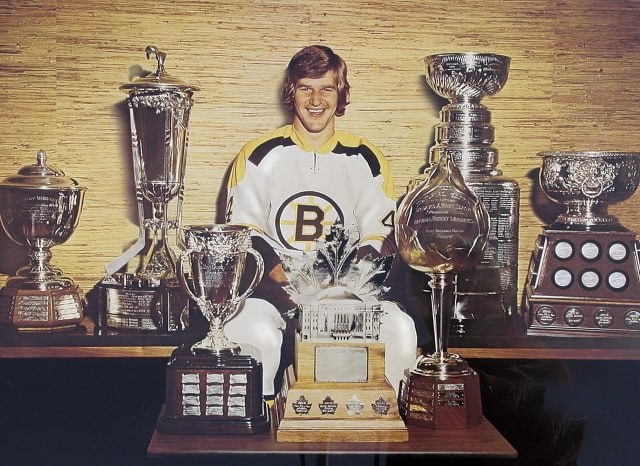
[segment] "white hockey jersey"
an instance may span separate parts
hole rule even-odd
[[[245,144],[233,163],[228,184],[226,222],[249,226],[257,230],[277,249],[305,251],[312,250],[317,240],[323,238],[329,226],[339,222],[353,235],[357,235],[361,246],[368,245],[387,254],[385,242],[392,232],[396,202],[392,176],[387,161],[378,148],[365,140],[345,131],[339,131],[317,151],[310,150],[291,125],[287,125]]]

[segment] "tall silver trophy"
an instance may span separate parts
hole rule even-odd
[[[173,353],[167,366],[167,387],[166,402],[158,424],[159,429],[169,433],[244,433],[249,434],[263,432],[270,427],[270,419],[262,394],[262,365],[254,357],[253,349],[231,342],[225,334],[224,325],[240,311],[242,303],[253,291],[261,279],[264,271],[263,258],[251,246],[250,229],[243,226],[222,224],[209,226],[190,226],[183,229],[182,245],[185,249],[177,259],[176,274],[185,292],[196,304],[208,322],[208,331],[203,339],[191,345],[178,348]],[[255,263],[255,271],[245,289],[241,289],[247,256],[252,256]]]
[[[517,291],[518,275],[518,241],[520,188],[516,181],[505,177],[498,167],[498,149],[493,145],[495,138],[495,128],[491,122],[491,112],[481,101],[499,92],[506,85],[511,61],[507,56],[489,53],[443,53],[425,57],[426,80],[435,93],[450,101],[440,111],[441,122],[436,126],[435,137],[436,143],[430,150],[431,164],[448,155],[459,169],[467,185],[484,203],[491,220],[488,242],[481,263],[472,270],[459,274],[457,296],[452,329],[455,335],[489,336],[516,332],[521,325]]]
[[[120,87],[126,93],[130,117],[130,126],[136,199],[138,212],[139,238],[129,249],[105,267],[107,275],[99,284],[98,327],[103,330],[137,330],[170,333],[185,329],[188,324],[188,299],[180,287],[174,272],[175,254],[170,245],[176,238],[181,222],[188,143],[188,128],[191,109],[193,104],[192,95],[199,88],[186,84],[165,71],[166,54],[153,46],[147,46],[146,51],[147,58],[156,57],[157,67],[155,72]]]
[[[539,235],[532,255],[525,287],[523,307],[527,316],[528,334],[533,335],[568,337],[638,337],[640,333],[640,248],[636,233],[623,226],[616,217],[609,212],[609,206],[630,198],[637,190],[640,183],[640,153],[615,151],[555,151],[538,153],[542,162],[539,179],[541,188],[549,199],[564,206],[565,210]]]
[[[482,421],[479,379],[477,374],[460,356],[448,352],[449,326],[455,310],[456,281],[459,274],[470,271],[480,263],[487,243],[490,221],[485,205],[466,185],[450,154],[444,154],[436,164],[431,166],[424,180],[414,186],[402,201],[398,209],[395,234],[400,255],[409,266],[429,277],[435,341],[435,353],[419,357],[414,368],[406,370],[401,384],[399,398],[400,411],[407,423],[438,429],[466,428]]]
[[[84,294],[71,278],[64,276],[61,270],[51,265],[51,248],[66,242],[77,228],[82,207],[86,188],[79,186],[76,180],[66,177],[63,172],[48,165],[46,152],[38,151],[36,158],[36,163],[22,167],[17,174],[9,176],[0,183],[0,216],[4,230],[14,242],[27,247],[30,263],[18,270],[15,276],[10,277],[0,292],[0,324],[12,324],[18,331],[49,331],[73,328],[84,318]]]

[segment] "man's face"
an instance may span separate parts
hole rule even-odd
[[[334,72],[330,72],[319,78],[305,78],[299,79],[296,85],[294,97],[294,106],[295,110],[294,123],[298,130],[305,131],[311,135],[317,136],[321,133],[330,133],[327,135],[332,135],[334,130],[335,114],[338,102],[338,91]]]

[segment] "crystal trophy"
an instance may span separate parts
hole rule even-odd
[[[410,267],[429,276],[435,345],[435,353],[419,357],[414,368],[406,370],[400,389],[399,401],[400,411],[407,423],[437,429],[456,429],[469,427],[480,423],[482,419],[479,379],[477,373],[460,356],[448,352],[449,326],[455,307],[456,286],[458,274],[470,271],[481,262],[488,238],[490,219],[482,201],[467,187],[461,174],[449,154],[444,154],[436,164],[431,166],[424,180],[414,186],[402,201],[398,209],[395,234],[400,255]]]
[[[276,398],[277,434],[277,442],[353,441],[358,442],[382,441],[387,442],[403,442],[408,440],[408,432],[399,412],[396,392],[385,376],[385,343],[380,340],[381,317],[384,311],[378,298],[392,256],[357,260],[358,242],[340,225],[333,225],[323,241],[319,241],[315,251],[297,256],[281,256],[289,284],[287,291],[300,308],[299,329],[296,335],[294,365],[287,370],[281,392]]]
[[[28,248],[30,264],[20,268],[15,275],[9,278],[6,284],[0,291],[0,324],[10,324],[19,331],[51,331],[75,328],[84,317],[84,294],[71,278],[63,276],[61,270],[51,265],[51,248],[67,241],[75,230],[78,224],[86,188],[79,186],[76,180],[66,177],[64,173],[48,165],[46,152],[38,151],[35,164],[22,167],[16,175],[9,176],[0,183],[0,217],[4,230],[13,241]]]
[[[192,94],[199,89],[184,83],[166,72],[165,67],[166,54],[152,45],[146,48],[147,57],[156,56],[157,71],[120,87],[127,95],[130,120],[135,188],[138,212],[139,238],[129,249],[105,267],[107,275],[98,285],[98,327],[100,331],[121,330],[153,331],[162,334],[184,330],[188,325],[188,300],[174,273],[175,255],[170,245],[170,233],[177,231],[181,224],[187,154],[189,117],[193,103]],[[131,262],[138,262],[134,272],[127,270]]]
[[[546,196],[554,202],[565,206],[565,210],[538,237],[532,254],[524,291],[523,308],[527,317],[527,335],[570,337],[638,337],[640,333],[640,250],[636,233],[623,226],[615,216],[609,213],[609,206],[626,200],[636,192],[640,179],[640,152],[589,151],[539,152],[542,162],[539,178],[540,185]]]
[[[482,102],[483,98],[496,94],[505,86],[508,77],[510,57],[487,53],[445,53],[425,57],[427,82],[436,94],[451,101],[440,110],[441,123],[436,126],[435,136],[436,144],[429,150],[432,163],[446,156],[450,156],[462,174],[468,187],[483,201],[491,219],[491,226],[483,260],[474,269],[458,274],[456,307],[452,327],[453,335],[489,336],[499,334],[510,334],[519,329],[521,322],[517,295],[518,273],[518,241],[520,188],[515,180],[505,177],[498,168],[498,149],[493,145],[495,138],[495,129],[491,122],[491,112]]]
[[[166,402],[158,422],[158,430],[169,433],[208,434],[226,433],[233,434],[251,434],[264,432],[270,428],[269,410],[263,400],[262,385],[262,365],[252,356],[253,348],[243,348],[228,339],[223,326],[240,311],[242,302],[252,293],[262,277],[264,268],[263,260],[259,253],[251,247],[250,228],[238,225],[222,224],[209,226],[192,226],[184,228],[181,242],[184,249],[177,260],[176,274],[183,289],[196,304],[208,323],[208,330],[204,338],[190,346],[183,346],[173,351],[167,367],[167,391]],[[256,264],[255,271],[244,291],[240,289],[247,255],[252,256]]]

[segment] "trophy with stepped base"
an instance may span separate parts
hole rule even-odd
[[[531,260],[525,287],[523,307],[528,317],[528,335],[571,337],[638,337],[640,333],[640,248],[636,233],[621,225],[617,218],[608,212],[608,206],[626,200],[636,192],[640,179],[640,152],[589,151],[539,152],[542,162],[539,180],[541,188],[552,201],[566,206],[566,211],[558,216],[539,236]]]
[[[449,326],[454,309],[457,274],[473,269],[481,260],[486,245],[489,228],[489,218],[483,203],[466,185],[459,171],[449,155],[444,155],[427,173],[426,178],[411,189],[399,206],[395,234],[400,255],[409,266],[428,275],[430,280],[435,343],[435,353],[419,357],[414,368],[406,370],[400,389],[399,399],[400,411],[408,424],[439,429],[457,429],[469,427],[481,423],[482,417],[479,377],[469,364],[457,355],[448,352]]]
[[[262,366],[252,354],[253,348],[245,348],[227,339],[223,327],[239,310],[243,301],[251,294],[262,277],[264,267],[262,257],[251,246],[249,227],[234,225],[213,225],[209,226],[192,226],[184,229],[184,249],[177,261],[176,273],[183,289],[196,304],[208,322],[208,330],[204,338],[190,346],[184,346],[174,350],[167,367],[167,391],[166,402],[158,421],[158,429],[166,433],[189,434],[251,434],[264,432],[270,428],[271,419],[262,395]],[[247,255],[252,255],[256,263],[255,272],[245,292],[239,290]]]
[[[324,243],[320,243],[315,255],[283,258],[292,297],[300,306],[300,328],[296,335],[295,364],[287,370],[281,391],[276,398],[277,442],[403,442],[408,440],[408,430],[399,414],[396,392],[385,377],[385,345],[380,339],[380,319],[383,312],[376,296],[380,289],[380,283],[386,275],[385,269],[391,256],[374,260],[362,259],[356,263],[357,245],[340,226],[334,226]]]
[[[483,259],[475,268],[458,274],[456,307],[452,322],[452,336],[470,336],[481,337],[504,334],[511,334],[520,329],[521,317],[518,305],[517,285],[518,281],[518,241],[520,189],[517,182],[504,176],[498,165],[498,149],[494,146],[495,134],[490,111],[482,102],[484,98],[497,94],[506,84],[511,60],[508,56],[488,53],[443,53],[425,57],[426,80],[435,93],[450,101],[440,111],[441,122],[436,126],[435,134],[436,144],[429,150],[432,164],[444,156],[450,156],[460,171],[468,187],[483,201],[491,220],[489,235]]]
[[[68,240],[77,227],[86,188],[80,187],[74,179],[65,177],[64,173],[47,165],[45,151],[38,151],[35,164],[22,167],[16,175],[9,176],[0,183],[0,216],[4,230],[13,241],[28,248],[30,264],[20,268],[15,276],[9,277],[6,284],[0,291],[0,324],[9,324],[19,331],[55,331],[75,328],[82,321],[84,314],[84,294],[71,278],[62,275],[62,271],[51,265],[51,247],[62,244]]]
[[[105,266],[107,276],[97,284],[97,327],[100,333],[127,331],[153,332],[157,334],[171,334],[188,328],[188,298],[180,286],[174,272],[175,255],[170,245],[170,232],[177,232],[181,224],[182,207],[187,154],[189,116],[193,104],[192,95],[198,88],[184,83],[166,72],[164,66],[166,54],[153,46],[147,46],[146,51],[147,59],[154,55],[157,60],[157,71],[120,87],[126,94],[130,114],[131,136],[139,230],[139,238],[128,250]]]

